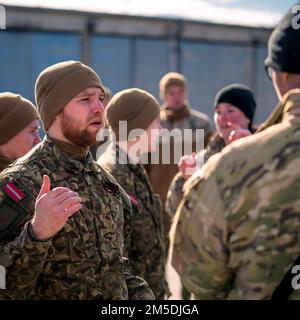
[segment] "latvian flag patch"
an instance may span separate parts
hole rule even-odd
[[[16,186],[11,182],[10,182],[6,184],[3,189],[7,195],[17,203],[25,197],[25,194]]]

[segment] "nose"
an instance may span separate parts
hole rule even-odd
[[[219,112],[218,119],[219,123],[222,124],[226,124],[228,122],[228,118],[226,113],[225,112],[221,112],[220,114]]]
[[[96,99],[94,103],[93,102],[93,106],[92,109],[93,113],[103,113],[105,108],[104,106],[104,102],[99,100],[100,99]]]

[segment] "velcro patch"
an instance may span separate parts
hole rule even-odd
[[[8,196],[13,200],[18,203],[21,200],[25,197],[25,195],[14,183],[10,182],[8,182],[3,188],[3,189]]]
[[[19,185],[14,179],[5,178],[0,182],[1,187],[0,202],[0,241],[7,239],[21,226],[31,217],[34,212],[35,204],[35,198],[31,196],[24,186]]]

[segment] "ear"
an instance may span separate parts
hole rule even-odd
[[[284,82],[287,82],[291,80],[292,76],[292,74],[284,72],[283,71],[282,75]]]

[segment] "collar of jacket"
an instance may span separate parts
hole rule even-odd
[[[160,116],[162,121],[167,121],[176,122],[181,120],[185,118],[190,115],[190,108],[187,102],[181,108],[177,110],[177,109],[170,108],[169,106],[165,104],[161,106]]]
[[[0,172],[7,168],[7,166],[11,164],[13,161],[9,159],[2,155],[0,155]]]
[[[46,135],[43,141],[43,148],[55,161],[59,162],[61,166],[62,166],[69,171],[76,174],[82,171],[91,172],[95,172],[99,173],[100,169],[99,168],[94,161],[90,152],[88,150],[85,157],[81,160],[76,159],[64,150],[52,139],[47,135]]]
[[[300,113],[300,89],[293,89],[286,93],[281,101],[274,110],[266,121],[258,128],[256,132],[260,132],[264,130],[273,125],[280,123],[284,118],[293,114],[295,115]]]

